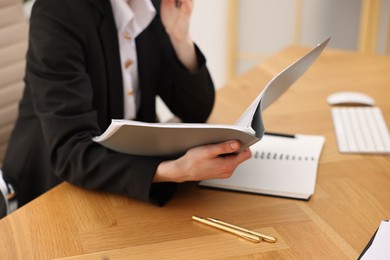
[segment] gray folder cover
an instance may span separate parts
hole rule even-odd
[[[330,39],[328,38],[304,56],[279,73],[271,80],[234,125],[198,124],[170,123],[146,123],[129,120],[112,120],[111,124],[103,134],[93,138],[93,140],[108,148],[119,152],[137,155],[152,156],[177,156],[185,153],[188,149],[205,144],[217,143],[232,140],[240,140],[243,149],[247,148],[260,140],[264,134],[264,127],[261,115],[261,112],[274,102],[278,98],[309,68],[318,57],[326,46]]]

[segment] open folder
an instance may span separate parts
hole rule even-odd
[[[147,123],[129,120],[114,120],[103,134],[93,138],[93,140],[108,148],[119,152],[137,155],[152,156],[177,156],[183,154],[190,148],[207,144],[218,143],[231,140],[239,140],[241,143],[241,149],[245,149],[257,142],[264,136],[264,125],[262,119],[261,113],[278,98],[309,68],[322,52],[330,39],[327,39],[312,50],[307,54],[286,68],[271,80],[242,115],[235,125],[184,123]]]

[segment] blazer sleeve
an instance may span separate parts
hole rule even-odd
[[[170,110],[184,122],[205,122],[208,118],[213,108],[215,97],[215,90],[213,82],[207,66],[205,58],[198,46],[194,44],[196,57],[198,64],[198,70],[193,74],[183,66],[177,57],[168,35],[163,26],[158,11],[154,22],[160,27],[160,40],[162,48],[162,53],[160,62],[160,66],[158,94]]]
[[[206,65],[206,60],[199,48],[195,44],[195,50],[199,68],[195,73],[192,73],[185,68],[180,62],[174,52],[173,47],[166,50],[165,64],[171,64],[171,67],[165,66],[166,71],[161,74],[162,76],[159,94],[170,110],[184,122],[187,123],[201,123],[206,121],[211,113],[213,108],[215,97],[215,89],[210,74]],[[167,55],[171,53],[171,57]]]
[[[174,183],[167,183],[151,184],[157,167],[163,158],[133,156],[114,152],[92,141],[92,137],[102,133],[98,124],[97,113],[93,106],[92,94],[94,90],[86,64],[86,59],[91,59],[84,53],[89,44],[84,35],[87,30],[96,30],[96,28],[88,28],[88,8],[71,0],[42,0],[36,1],[31,18],[29,48],[27,59],[26,78],[27,86],[30,90],[35,114],[39,119],[45,141],[47,147],[53,172],[62,179],[83,187],[117,193],[162,205],[173,195],[175,187]],[[88,1],[79,1],[85,3]]]

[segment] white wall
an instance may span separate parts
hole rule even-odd
[[[318,43],[329,37],[332,37],[328,47],[352,50],[356,50],[358,40],[359,24],[361,0],[305,0],[297,1],[275,0],[271,1],[265,0],[247,0],[243,1],[239,1],[238,20],[238,43],[239,53],[246,53],[255,54],[252,58],[242,59],[237,63],[237,74],[242,73],[266,57],[271,55],[292,44],[300,44],[308,46],[313,46]],[[302,9],[299,9],[298,3],[302,4]]]
[[[332,38],[327,48],[334,48],[354,51],[358,50],[362,0],[292,0],[288,1],[284,0],[243,0],[238,2],[238,49],[237,74],[240,74],[260,62],[266,57],[292,44],[299,44],[312,47],[330,36]],[[389,13],[390,0],[380,0],[381,8],[381,12],[378,45],[378,54],[383,54],[384,52],[389,20]]]
[[[227,65],[228,59],[227,55],[228,37],[228,0],[194,0],[195,5],[191,27],[191,33],[194,40],[205,54],[208,64],[211,73],[216,87],[219,87],[226,83],[227,71]]]

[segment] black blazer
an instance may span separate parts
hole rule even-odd
[[[30,22],[29,49],[28,49],[25,81],[26,85],[19,109],[19,116],[10,140],[3,167],[4,173],[15,186],[20,204],[26,203],[64,180],[86,188],[107,191],[161,204],[172,196],[175,185],[171,183],[151,184],[158,164],[165,158],[135,156],[118,153],[105,148],[93,142],[91,138],[102,133],[108,126],[112,118],[123,118],[123,91],[120,58],[116,28],[109,0],[37,0],[34,5]],[[141,98],[137,119],[150,122],[156,121],[155,98],[158,94],[173,113],[186,122],[205,122],[211,111],[214,100],[214,87],[201,52],[196,48],[200,69],[195,75],[190,73],[179,63],[158,14],[149,27],[136,38]],[[158,13],[160,0],[153,1]]]

